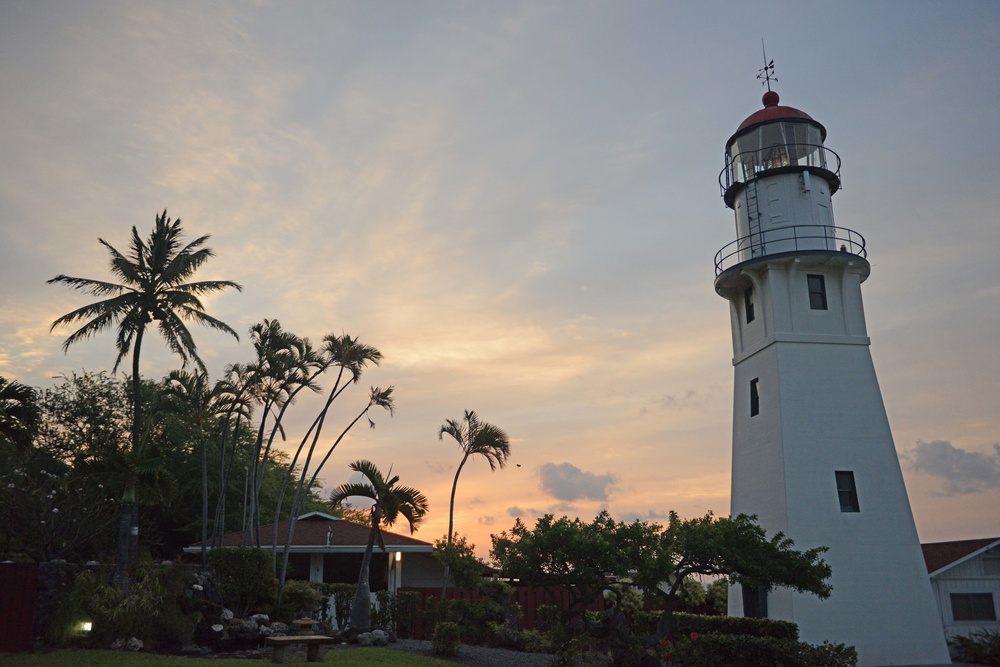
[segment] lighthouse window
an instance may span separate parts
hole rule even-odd
[[[752,288],[748,288],[744,290],[744,301],[746,317],[746,321],[748,324],[755,320],[755,314]]]
[[[759,379],[756,378],[750,381],[750,417],[755,416],[759,414],[759,398],[758,383]]]
[[[991,593],[969,593],[965,594],[954,593],[950,594],[953,617],[954,621],[996,621],[996,611]]]
[[[853,471],[836,471],[835,474],[840,507],[842,512],[859,512],[860,510]]]
[[[825,285],[825,277],[821,275],[808,274],[807,277],[809,297],[810,308],[816,310],[827,310],[827,301]]]

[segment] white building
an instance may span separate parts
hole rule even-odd
[[[922,548],[945,634],[950,638],[986,630],[1000,633],[1000,537],[924,544]]]
[[[735,374],[731,513],[755,514],[768,533],[784,532],[799,548],[830,547],[824,558],[832,567],[832,595],[827,601],[781,589],[769,591],[730,588],[729,614],[767,617],[797,622],[802,640],[815,644],[827,640],[856,646],[861,666],[950,664],[869,348],[860,286],[871,272],[862,235],[834,225],[832,195],[840,189],[840,157],[825,147],[826,129],[801,110],[780,105],[777,93],[766,93],[763,108],[746,119],[726,144],[726,166],[719,178],[725,204],[735,211],[736,239],[716,254],[716,291],[729,301]]]

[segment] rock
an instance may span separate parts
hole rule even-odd
[[[215,632],[220,633],[224,630],[224,626],[221,624],[213,624],[211,627],[212,631]]]
[[[223,608],[221,614],[221,620],[227,622],[233,620],[235,614],[230,610],[226,608]]]
[[[372,633],[368,632],[360,633],[357,637],[357,642],[362,646],[368,647],[373,645],[373,638]]]
[[[250,619],[258,624],[268,624],[270,620],[268,614],[255,614],[250,617]]]
[[[278,621],[274,621],[270,626],[273,631],[275,635],[287,635],[289,631],[289,627],[288,624]]]
[[[372,642],[375,646],[384,646],[388,645],[389,641],[389,634],[379,628],[371,632]]]
[[[193,584],[191,588],[196,591],[200,592],[204,590],[204,587],[200,584]]]
[[[260,625],[258,632],[259,636],[266,637],[273,636],[274,630],[270,626],[264,625]]]
[[[125,644],[125,649],[132,652],[137,652],[142,650],[145,644],[139,639],[135,637],[131,637]]]
[[[124,647],[125,643],[123,639],[119,638],[114,640],[111,644],[109,648],[116,651],[120,650]]]

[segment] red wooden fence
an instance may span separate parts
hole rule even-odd
[[[32,641],[33,619],[37,594],[37,565],[33,563],[0,563],[0,652],[23,652],[31,649]]]

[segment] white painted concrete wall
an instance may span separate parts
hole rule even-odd
[[[792,538],[798,548],[830,547],[824,559],[831,565],[833,594],[828,601],[779,589],[768,596],[769,617],[797,622],[803,640],[814,644],[828,640],[856,646],[862,665],[930,665],[950,663],[868,345],[860,287],[868,269],[834,255],[758,263],[744,272],[746,284],[755,286],[756,321],[746,325],[741,290],[734,290],[731,299],[735,375],[732,513],[756,514],[769,534],[780,531]],[[854,472],[861,512],[841,512],[834,473],[840,469]],[[826,276],[828,310],[810,310],[806,275],[816,273]],[[750,417],[750,380],[758,378],[760,414]],[[741,587],[733,586],[730,595],[730,614],[742,615]]]

